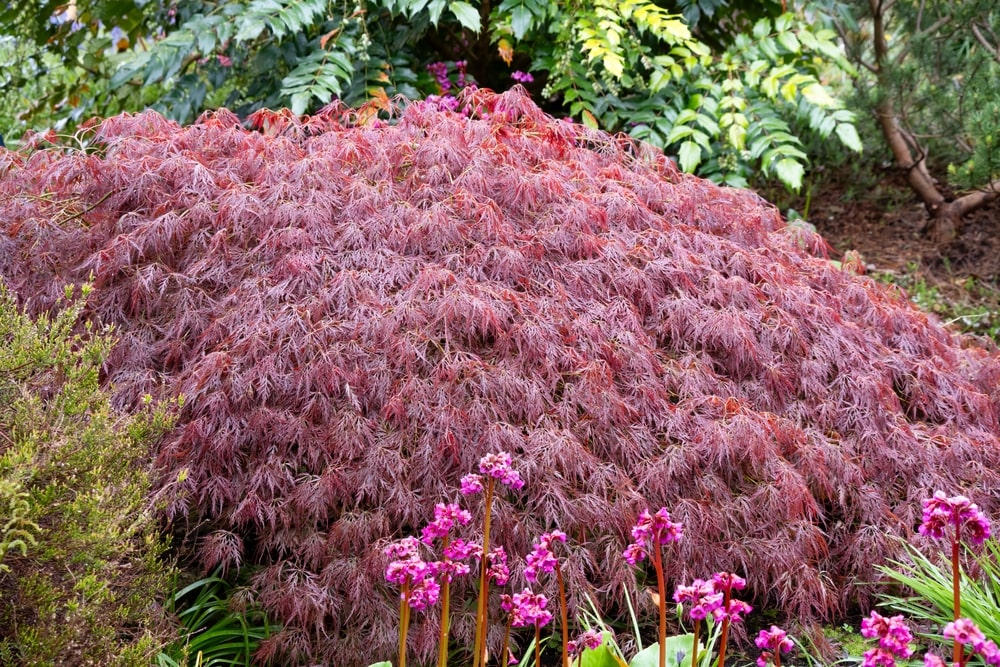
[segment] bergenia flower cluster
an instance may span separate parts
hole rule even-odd
[[[479,467],[480,475],[472,474],[464,476],[461,480],[461,494],[469,495],[483,491],[483,477],[488,477],[498,480],[502,483],[514,489],[520,489],[524,487],[524,482],[517,471],[513,469],[511,455],[507,452],[502,452],[495,454],[487,454],[480,461]]]
[[[511,73],[511,78],[520,83],[530,83],[534,81],[533,76],[529,73],[518,70]]]
[[[945,539],[951,527],[954,531],[950,538],[956,541],[963,539],[975,545],[981,545],[991,534],[989,522],[977,505],[964,496],[946,497],[943,491],[937,491],[933,497],[924,501],[922,522],[919,528],[920,534],[937,539]]]
[[[546,608],[549,600],[542,594],[534,593],[526,587],[521,593],[517,593],[512,596],[505,595],[501,596],[501,608],[510,614],[512,627],[527,627],[540,628],[551,622],[553,616]]]
[[[637,522],[632,531],[633,543],[629,545],[622,555],[630,565],[634,565],[649,556],[651,547],[679,541],[683,537],[682,524],[672,522],[665,506],[652,515],[645,509],[641,512]]]
[[[491,550],[487,556],[487,576],[488,580],[500,586],[506,585],[510,576],[507,553],[503,547],[497,547]],[[479,561],[482,556],[482,547],[479,545],[472,545],[476,548],[472,555]]]
[[[743,590],[746,586],[746,580],[734,574],[726,572],[720,572],[713,575],[712,584],[716,592],[723,595],[723,604],[711,612],[716,623],[728,620],[732,622],[741,622],[744,616],[750,613],[753,609],[751,605],[741,600],[733,599],[731,595],[733,590]]]
[[[910,645],[913,641],[913,635],[901,615],[886,618],[873,610],[869,617],[863,620],[861,626],[861,635],[870,639],[878,639],[878,646],[865,652],[863,656],[863,667],[895,667],[897,658],[906,659],[910,658],[914,651]]]
[[[770,661],[780,665],[780,654],[790,652],[794,645],[792,641],[787,635],[785,631],[774,625],[772,625],[769,630],[761,630],[755,640],[756,646],[763,651],[756,661],[758,667],[766,667]]]
[[[951,639],[955,642],[971,648],[971,651],[981,656],[986,664],[995,667],[1000,667],[1000,649],[993,640],[988,640],[983,633],[971,619],[961,618],[947,624],[943,632],[944,637]],[[930,665],[944,664],[942,660],[931,654],[926,654],[925,659],[925,665]]]
[[[568,642],[568,654],[573,657],[581,655],[585,649],[595,650],[601,646],[603,642],[603,637],[600,631],[593,629],[588,629],[582,633],[575,639]]]
[[[718,592],[713,581],[706,581],[697,578],[690,586],[681,585],[676,588],[674,595],[674,601],[688,607],[688,613],[693,620],[699,621],[704,619],[710,614],[714,614],[723,606],[724,596],[722,592]]]
[[[436,504],[434,511],[434,520],[423,528],[421,541],[425,544],[432,546],[435,540],[447,537],[452,529],[457,524],[463,526],[469,524],[472,518],[471,513],[455,504]]]
[[[525,577],[528,581],[537,583],[539,572],[553,573],[558,562],[552,548],[554,542],[566,543],[567,535],[558,529],[540,536],[538,541],[526,558],[526,567],[524,573]]]
[[[426,562],[419,556],[419,541],[412,535],[388,546],[384,552],[392,560],[387,567],[385,574],[386,581],[402,586],[401,599],[406,601],[410,608],[421,611],[437,603],[440,593],[440,586],[437,580],[438,564]]]

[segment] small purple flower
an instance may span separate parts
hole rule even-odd
[[[434,520],[423,528],[421,542],[431,546],[435,540],[447,536],[456,523],[463,526],[468,524],[472,518],[469,512],[452,503],[453,504],[436,504],[434,512]]]
[[[523,83],[530,83],[534,81],[533,76],[529,73],[518,70],[511,73],[511,78],[518,82]]]
[[[522,593],[518,593],[511,596],[503,596],[501,605],[503,609],[511,614],[511,621],[512,627],[541,627],[552,621],[552,614],[546,610],[548,599],[542,594],[532,593],[530,589],[525,588]]]
[[[480,461],[479,466],[479,470],[482,475],[488,476],[498,480],[502,483],[515,489],[520,489],[525,485],[517,471],[512,468],[512,456],[507,452],[501,452],[497,454],[487,454]]]
[[[482,492],[484,488],[482,482],[482,476],[475,474],[469,474],[461,478],[461,485],[460,490],[463,495],[472,495]]]
[[[949,498],[941,491],[937,491],[932,498],[924,501],[922,521],[919,530],[920,534],[937,539],[945,539],[949,527],[954,528],[953,539],[962,539],[962,532],[966,531],[968,541],[977,546],[990,536],[990,525],[985,515],[981,512],[976,504],[970,502],[968,498],[960,495]]]
[[[731,590],[740,590],[744,589],[746,585],[746,580],[734,574],[726,572],[718,572],[713,575],[712,579],[716,589],[720,591]]]
[[[667,510],[664,506],[653,515],[650,514],[648,509],[644,509],[640,514],[636,524],[631,531],[634,542],[628,546],[622,556],[633,566],[648,556],[650,547],[678,541],[683,537],[682,524],[672,522]]]
[[[557,565],[557,560],[552,550],[553,541],[566,542],[566,534],[560,530],[555,531],[541,535],[537,544],[535,544],[532,551],[526,558],[527,565],[524,572],[526,579],[532,582],[537,582],[537,577],[540,572],[552,573]]]
[[[443,551],[443,555],[448,559],[456,561],[464,561],[474,556],[478,558],[477,554],[481,552],[481,546],[474,543],[469,543],[461,539],[454,539]]]

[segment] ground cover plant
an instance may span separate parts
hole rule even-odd
[[[73,334],[83,303],[61,308],[58,314],[33,321],[21,313],[10,293],[0,285],[0,665],[149,665],[161,642],[171,636],[157,605],[167,589],[171,566],[161,560],[165,547],[149,508],[150,465],[149,444],[168,426],[167,411],[144,404],[135,416],[127,416],[110,409],[109,397],[97,381],[100,364],[112,340],[89,329]]]
[[[1000,371],[994,351],[954,335],[884,286],[827,261],[823,240],[802,227],[786,227],[776,211],[750,192],[721,188],[682,173],[657,150],[547,116],[519,91],[463,93],[457,112],[424,101],[397,111],[331,108],[311,117],[260,111],[243,127],[234,115],[218,111],[185,128],[150,112],[110,119],[83,130],[72,145],[30,139],[19,153],[0,152],[0,272],[33,313],[50,309],[66,282],[94,277],[87,315],[117,326],[119,340],[105,366],[119,406],[137,406],[145,394],[186,397],[177,428],[159,444],[157,500],[164,518],[206,569],[259,565],[251,589],[281,630],[263,643],[262,654],[288,664],[325,661],[354,666],[397,654],[399,610],[385,575],[387,543],[418,531],[486,453],[509,452],[526,486],[495,496],[489,548],[528,554],[536,537],[559,529],[580,547],[559,557],[570,609],[579,610],[589,594],[611,615],[624,608],[623,584],[645,615],[656,611],[621,556],[642,508],[665,506],[686,531],[663,572],[675,584],[714,572],[737,572],[748,581],[742,598],[803,620],[834,618],[850,602],[867,600],[877,564],[901,553],[895,536],[909,537],[919,522],[919,502],[937,489],[969,489],[986,512],[996,512],[1000,462],[996,405]],[[407,646],[420,661],[433,661],[442,627],[434,612],[413,617]],[[474,647],[476,610],[459,607],[448,630],[457,647]],[[484,641],[494,656],[503,642],[503,628],[490,628]],[[526,573],[512,563],[509,588],[520,591]],[[456,578],[454,599],[464,599],[468,581]],[[485,508],[469,507],[478,523]]]

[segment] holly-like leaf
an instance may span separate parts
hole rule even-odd
[[[693,173],[694,169],[697,167],[701,160],[702,150],[698,143],[692,140],[688,140],[681,144],[678,155],[679,159],[679,164],[682,170],[689,173]]]
[[[777,177],[788,187],[792,190],[797,191],[801,188],[804,171],[804,166],[798,161],[792,158],[783,158],[775,163],[773,168]]]
[[[845,146],[857,152],[863,152],[863,147],[860,138],[854,125],[850,123],[839,123],[835,130],[838,137]]]
[[[533,16],[530,10],[523,5],[519,5],[511,10],[511,27],[516,39],[521,39],[531,27],[533,20]]]
[[[449,3],[449,9],[462,26],[476,33],[480,32],[481,26],[480,14],[478,10],[468,3],[461,0]]]

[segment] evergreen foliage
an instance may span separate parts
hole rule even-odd
[[[109,408],[108,395],[99,388],[98,373],[111,339],[93,335],[89,324],[81,335],[73,334],[83,305],[79,301],[50,318],[42,314],[35,323],[20,313],[11,295],[0,287],[0,531],[0,665],[147,665],[157,650],[164,625],[155,608],[165,594],[167,568],[158,560],[164,550],[148,508],[149,466],[148,442],[168,426],[165,411],[147,408],[134,418],[124,418]]]
[[[50,309],[65,282],[94,274],[88,316],[116,326],[120,340],[108,357],[107,374],[121,406],[137,407],[145,394],[187,397],[178,424],[157,452],[162,512],[209,568],[260,565],[252,584],[259,600],[282,629],[261,650],[283,663],[359,665],[394,655],[396,604],[383,579],[386,541],[413,533],[486,452],[511,451],[527,484],[519,497],[496,501],[492,542],[526,554],[534,536],[558,527],[581,545],[562,565],[573,607],[590,591],[610,610],[634,576],[620,556],[639,508],[668,506],[687,534],[665,569],[673,582],[720,570],[744,575],[755,605],[773,605],[802,619],[829,618],[871,593],[863,585],[919,521],[920,500],[939,489],[965,489],[988,513],[1000,510],[999,365],[994,351],[952,334],[885,286],[832,264],[818,235],[783,223],[777,211],[752,194],[685,175],[654,148],[549,117],[516,88],[504,94],[466,92],[459,113],[415,102],[387,123],[372,105],[355,111],[334,105],[311,117],[258,111],[250,131],[224,110],[185,128],[152,112],[111,118],[85,131],[86,152],[34,137],[20,153],[0,152],[0,272],[35,313]],[[435,651],[437,618],[414,626],[409,645],[426,659]],[[452,635],[467,644],[472,635],[472,611],[456,614]]]

